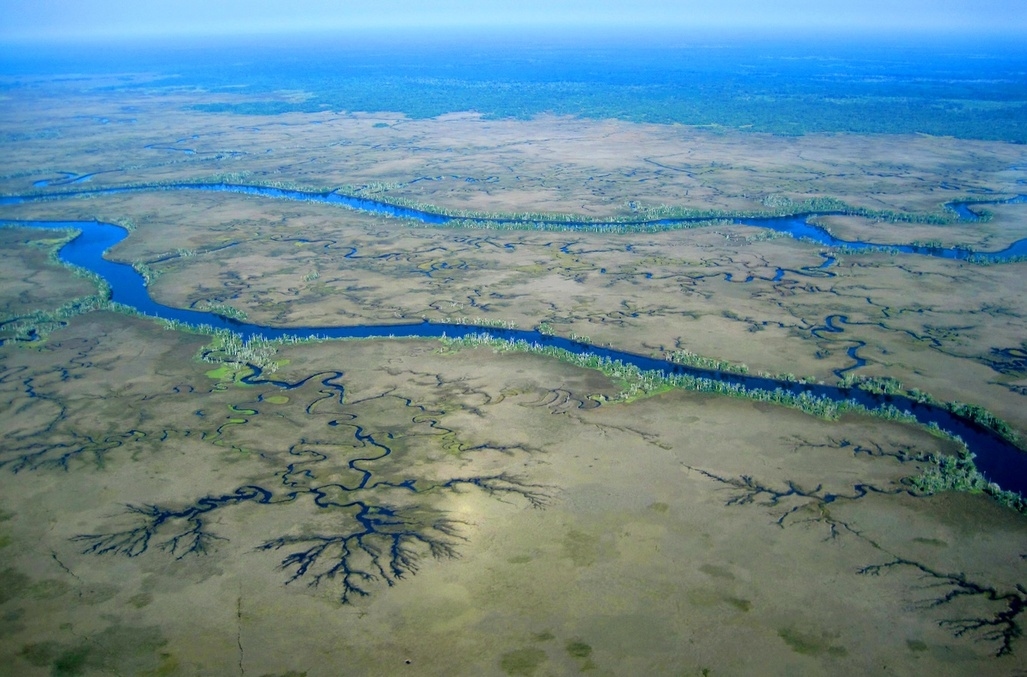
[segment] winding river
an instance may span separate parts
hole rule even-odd
[[[933,405],[918,403],[904,396],[878,395],[859,390],[826,385],[790,383],[767,378],[689,367],[632,353],[582,343],[529,330],[485,328],[475,326],[432,323],[337,327],[273,327],[241,322],[209,312],[168,307],[155,302],[149,295],[143,277],[129,265],[106,260],[102,254],[125,238],[129,232],[117,225],[93,221],[5,221],[1,225],[80,230],[81,234],[60,249],[60,260],[90,270],[106,280],[112,291],[112,300],[145,314],[196,326],[203,324],[236,332],[246,339],[260,336],[271,339],[288,338],[457,337],[486,333],[501,339],[523,340],[580,354],[591,354],[667,374],[684,374],[707,378],[751,389],[780,390],[797,395],[804,393],[836,400],[852,400],[871,409],[889,405],[910,413],[923,424],[932,423],[962,438],[976,457],[975,462],[984,476],[1005,488],[1027,496],[1027,453],[980,425]],[[184,190],[249,194],[275,198],[319,202],[441,225],[454,221],[454,217],[331,193],[313,193],[273,188],[223,184],[180,184],[171,186],[116,188],[72,192],[0,197],[0,205],[4,205],[96,195],[165,190]],[[802,214],[787,217],[731,219],[734,223],[776,230],[826,245],[853,248],[884,248],[905,253],[960,259],[978,257],[995,263],[1027,255],[1027,239],[1019,240],[1002,251],[983,253],[951,248],[883,245],[839,240],[809,221],[816,214]],[[703,219],[668,219],[634,224],[667,227]],[[513,223],[508,220],[479,218],[472,221],[483,225]],[[603,224],[555,222],[551,225],[592,228]],[[948,206],[957,212],[968,203],[952,203]],[[1026,202],[1027,195],[1001,202]]]
[[[432,225],[443,225],[459,222],[483,225],[531,225],[552,226],[570,229],[595,229],[625,227],[671,228],[687,224],[711,221],[710,216],[615,222],[526,220],[480,217],[467,218],[448,215],[330,192],[309,192],[289,189],[233,184],[182,183],[178,184],[124,187],[0,197],[0,206],[91,196],[163,191],[189,191],[234,193],[282,199],[339,205],[354,210],[413,220]],[[768,229],[829,247],[840,247],[855,250],[883,250],[961,260],[973,259],[981,262],[998,263],[1021,257],[1027,257],[1027,238],[1016,241],[1004,249],[993,252],[979,252],[962,248],[885,244],[841,239],[834,236],[822,227],[812,222],[814,218],[841,212],[810,213],[776,217],[723,217],[733,224]],[[1027,195],[1019,195],[1008,199],[968,202],[949,202],[944,206],[965,220],[976,220],[980,217],[968,208],[976,205],[1027,203]]]

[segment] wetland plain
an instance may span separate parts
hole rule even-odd
[[[1027,152],[1021,144],[943,136],[820,132],[798,136],[547,114],[512,120],[465,112],[422,118],[395,112],[299,111],[246,115],[217,108],[253,103],[251,94],[152,84],[137,73],[120,79],[41,80],[3,90],[0,194],[49,198],[0,204],[0,576],[0,659],[22,674],[256,675],[413,674],[1018,674],[1027,669],[1023,627],[1027,611],[1027,520],[983,493],[926,490],[912,481],[960,452],[959,443],[920,426],[851,413],[832,421],[764,402],[666,387],[633,392],[623,377],[542,355],[429,339],[371,339],[260,345],[229,357],[220,338],[106,305],[103,287],[54,259],[64,233],[32,228],[32,221],[103,221],[131,231],[106,257],[134,265],[160,305],[209,311],[272,327],[457,323],[537,329],[655,358],[685,353],[757,372],[838,384],[846,376],[895,380],[938,399],[981,406],[1027,436],[1027,262],[980,263],[941,257],[832,248],[729,220],[731,215],[822,213],[811,220],[844,240],[999,250],[1027,236],[1027,205],[998,203],[1027,192]],[[329,204],[169,187],[218,183],[328,191],[460,216],[521,215],[544,226],[513,228],[463,221],[442,227]],[[711,221],[677,228],[623,226],[675,214],[708,214]],[[960,220],[945,203],[986,201],[987,219]],[[559,228],[561,218],[593,224]]]

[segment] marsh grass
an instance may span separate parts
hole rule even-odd
[[[852,400],[839,400],[813,395],[808,392],[792,393],[780,388],[773,390],[750,388],[713,379],[688,375],[669,375],[656,371],[643,370],[633,365],[587,353],[580,354],[523,340],[514,341],[496,338],[487,334],[477,334],[459,338],[442,338],[446,351],[467,347],[487,347],[499,353],[520,352],[542,355],[585,368],[597,370],[615,381],[620,389],[613,399],[599,394],[593,398],[600,402],[629,403],[675,389],[680,389],[769,403],[792,408],[822,419],[838,420],[842,414],[856,413],[917,426],[956,443],[960,447],[955,455],[930,455],[920,459],[930,466],[923,474],[908,479],[908,484],[914,491],[926,495],[947,491],[956,491],[987,495],[1004,505],[1027,515],[1027,500],[1018,494],[1004,489],[984,477],[973,462],[974,457],[962,439],[943,430],[934,423],[923,425],[909,412],[890,405],[870,409]],[[870,380],[871,386],[897,388],[892,379]],[[959,415],[969,406],[950,402],[948,408]]]

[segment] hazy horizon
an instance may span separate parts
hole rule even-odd
[[[141,3],[124,0],[7,0],[0,40],[10,43],[45,43],[108,40],[199,38],[312,34],[373,35],[387,36],[396,32],[430,35],[438,33],[501,32],[587,38],[590,34],[613,35],[621,33],[667,37],[679,32],[689,35],[739,33],[756,35],[821,34],[879,34],[892,37],[961,36],[971,39],[982,37],[1011,37],[1027,33],[1027,5],[1006,0],[918,0],[898,4],[889,0],[868,0],[858,5],[847,1],[785,0],[770,7],[755,0],[725,0],[719,3],[652,0],[589,2],[582,0],[503,0],[485,5],[464,0],[439,0],[429,3],[406,0],[354,3],[342,7],[324,0],[296,0],[287,4],[262,0],[227,0],[218,3],[184,0],[173,3]]]

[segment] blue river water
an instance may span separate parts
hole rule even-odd
[[[668,374],[683,374],[708,378],[749,389],[780,390],[798,395],[804,393],[839,400],[850,400],[870,408],[892,406],[912,414],[923,424],[935,423],[943,429],[961,437],[976,456],[975,461],[982,474],[1004,488],[1027,496],[1027,454],[989,429],[934,405],[922,404],[901,396],[871,394],[861,390],[816,384],[799,384],[760,377],[682,366],[669,361],[575,341],[530,330],[486,328],[474,326],[423,322],[402,324],[331,327],[273,327],[242,322],[209,312],[163,306],[150,297],[143,277],[129,265],[105,259],[102,254],[129,235],[121,226],[93,221],[3,221],[0,225],[80,230],[80,234],[58,252],[62,261],[90,270],[105,279],[111,287],[112,300],[154,317],[230,330],[247,339],[259,336],[270,339],[288,338],[457,337],[486,333],[500,339],[521,340],[562,349],[578,354],[589,354]],[[89,195],[162,190],[194,190],[251,194],[274,198],[323,202],[441,225],[453,221],[453,217],[331,193],[312,193],[272,188],[232,185],[180,184],[175,186],[118,188],[43,195],[0,197],[0,205]],[[778,230],[835,246],[880,247],[874,244],[840,241],[808,221],[810,214],[787,217],[734,219],[736,223]],[[973,253],[955,249],[888,246],[905,253],[964,259]],[[1027,240],[1020,240],[1002,251],[983,254],[996,262],[1027,254]],[[494,219],[475,219],[481,223],[504,223]],[[665,220],[654,223],[676,224],[685,220]]]
[[[232,184],[205,184],[184,183],[155,186],[138,186],[12,196],[0,196],[0,206],[89,196],[162,191],[190,191],[234,193],[281,199],[332,204],[359,211],[413,220],[432,225],[444,225],[459,221],[482,225],[522,225],[554,226],[571,229],[596,229],[635,226],[667,228],[710,220],[710,216],[617,222],[523,220],[478,217],[468,219],[331,192],[310,192],[288,189]],[[845,240],[834,236],[810,220],[829,213],[802,213],[778,217],[736,217],[723,219],[735,224],[768,229],[826,246],[860,250],[883,250],[953,259],[998,263],[1027,256],[1027,238],[1019,240],[999,251],[981,252],[960,248],[886,244]],[[1027,202],[1027,195],[1019,195],[1009,199],[977,202],[950,202],[945,205],[962,218],[973,221],[979,218],[967,205],[1016,204]]]

